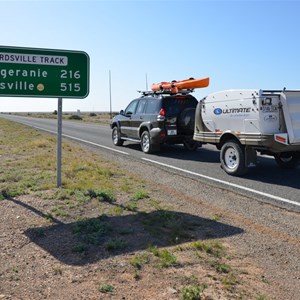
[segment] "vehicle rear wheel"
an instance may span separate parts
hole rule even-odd
[[[194,151],[199,147],[199,143],[195,141],[191,140],[185,140],[183,143],[185,149],[190,151]]]
[[[114,128],[113,126],[112,133],[112,140],[114,145],[117,146],[122,146],[124,141],[121,138],[120,132],[117,126],[115,126]]]
[[[280,168],[288,169],[292,169],[297,167],[299,164],[299,156],[297,153],[293,152],[284,152],[280,153],[276,153],[274,156],[276,162]]]
[[[159,150],[160,146],[159,144],[154,144],[151,142],[150,133],[148,131],[144,131],[142,134],[141,139],[141,147],[143,152],[149,154]]]
[[[195,121],[195,108],[185,108],[180,114],[178,118],[178,127],[180,131],[187,135],[193,135],[194,131]]]
[[[243,175],[247,173],[248,169],[245,165],[245,156],[244,149],[242,145],[236,141],[232,140],[230,140],[223,145],[221,149],[220,158],[221,162],[221,166],[227,174],[235,176],[238,176]]]

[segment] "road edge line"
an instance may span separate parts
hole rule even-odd
[[[145,158],[142,158],[142,160],[146,161],[166,167],[172,169],[186,173],[192,175],[206,179],[216,182],[242,190],[246,191],[275,200],[294,205],[300,207],[300,203],[287,199],[273,195],[266,193],[258,191],[239,185],[222,180],[218,179],[198,173],[173,166],[169,165],[149,159]]]

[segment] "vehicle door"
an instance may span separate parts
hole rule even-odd
[[[120,121],[121,132],[122,136],[127,137],[132,137],[132,118],[135,114],[139,99],[135,99],[129,104],[123,113],[123,116],[121,120]]]
[[[146,99],[141,98],[138,103],[137,106],[135,113],[131,115],[131,128],[130,137],[135,139],[139,139],[139,131],[141,123],[144,122],[144,111],[146,104]]]

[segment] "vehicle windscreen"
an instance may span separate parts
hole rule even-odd
[[[198,101],[192,96],[175,96],[173,97],[167,97],[163,99],[163,108],[165,109],[166,115],[167,116],[177,116],[184,110],[188,108],[196,108]]]

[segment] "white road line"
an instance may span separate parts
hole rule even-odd
[[[95,146],[106,149],[112,151],[123,154],[127,155],[131,155],[129,153],[122,151],[118,150],[105,146],[95,143],[81,139],[74,137],[63,134],[61,135],[64,137],[65,137],[76,140],[82,142]]]
[[[64,137],[65,137],[82,142],[95,146],[102,148],[119,153],[127,155],[131,155],[129,153],[122,151],[118,150],[105,146],[95,143],[85,140],[71,136],[64,134],[61,135]],[[50,133],[57,134],[57,132],[55,131],[49,130],[36,126],[29,125],[32,127],[36,129],[42,130]]]
[[[145,158],[140,158],[143,160],[169,168],[183,172],[189,174],[207,179],[216,182],[229,186],[237,188],[241,190],[247,191],[252,193],[255,194],[286,203],[294,205],[300,207],[300,203],[287,199],[266,193],[255,190],[239,185],[218,179],[198,173],[183,169],[173,166],[169,165],[149,159]],[[95,146],[109,150],[119,153],[127,155],[131,155],[129,153],[108,147],[88,141],[74,137],[63,134],[62,135],[62,136],[75,140],[89,144]],[[52,133],[57,134],[57,132],[49,130],[40,127],[29,125],[32,127],[48,132]]]
[[[169,168],[186,173],[203,178],[216,182],[229,186],[237,188],[246,191],[262,196],[270,198],[279,201],[290,204],[300,207],[300,203],[287,199],[283,198],[273,195],[255,190],[239,185],[225,181],[211,177],[198,173],[190,171],[173,166],[169,165],[149,159],[145,158],[141,159],[155,164],[156,164]]]

